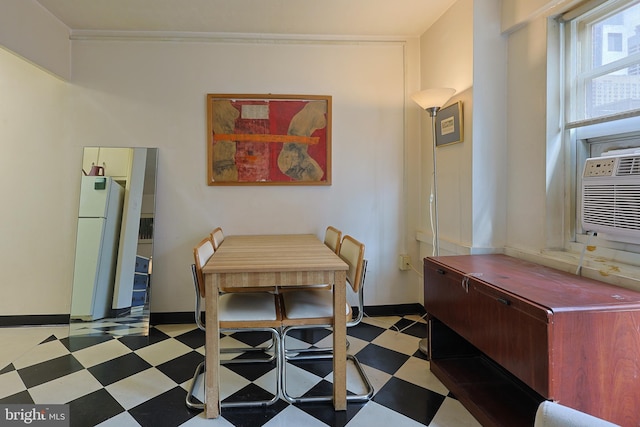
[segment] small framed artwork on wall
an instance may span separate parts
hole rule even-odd
[[[283,95],[207,94],[207,163],[208,185],[331,185],[331,96],[309,95]]]
[[[463,126],[462,103],[463,102],[459,101],[438,111],[436,115],[436,146],[440,146],[464,141],[463,140]]]

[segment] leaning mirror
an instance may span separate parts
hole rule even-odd
[[[80,177],[80,192],[70,319],[70,336],[117,335],[149,335],[149,308],[153,258],[153,229],[158,148],[85,147],[83,154],[83,162]]]

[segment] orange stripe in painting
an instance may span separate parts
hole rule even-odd
[[[280,142],[285,143],[316,144],[319,142],[319,137],[312,137],[292,135],[281,135],[259,134],[213,134],[213,141],[233,141],[240,142],[238,141],[249,142]]]

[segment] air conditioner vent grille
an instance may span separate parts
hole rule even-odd
[[[616,174],[618,176],[640,175],[640,156],[633,156],[631,157],[623,157],[619,159]]]
[[[610,228],[640,231],[640,185],[608,184],[588,184],[583,186],[583,224]]]

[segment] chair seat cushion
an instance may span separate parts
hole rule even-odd
[[[282,297],[284,305],[285,316],[290,319],[321,318],[333,317],[333,294],[332,290],[314,289],[308,290],[293,290],[282,293]],[[345,308],[347,316],[350,314],[350,307],[347,303]]]
[[[219,321],[247,321],[276,320],[277,317],[275,295],[265,292],[254,292],[256,293],[245,292],[241,293],[228,293],[219,296],[218,305],[218,311]]]

